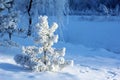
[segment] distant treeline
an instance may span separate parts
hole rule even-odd
[[[70,14],[80,14],[82,12],[84,15],[87,11],[90,12],[88,11],[93,11],[97,13],[102,13],[114,15],[118,15],[120,11],[120,0],[69,0],[69,2]]]

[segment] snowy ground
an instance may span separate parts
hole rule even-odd
[[[120,53],[120,36],[119,38],[120,30],[120,17],[114,17],[98,16],[83,16],[83,19],[82,16],[70,16],[69,19],[69,24],[65,25],[68,27],[65,27],[64,35],[65,41],[73,44],[80,44],[84,45],[88,47],[101,48],[101,47],[115,52],[118,53]]]
[[[65,28],[65,33],[66,33],[64,37],[65,37],[66,42],[60,42],[54,46],[57,47],[61,47],[59,48],[66,47],[66,58],[69,59],[73,59],[74,61],[74,66],[72,67],[67,67],[62,70],[61,71],[56,73],[54,72],[39,72],[41,73],[34,72],[30,72],[30,71],[23,68],[15,63],[13,59],[15,55],[21,53],[21,46],[19,46],[19,48],[8,48],[0,46],[0,80],[22,80],[20,79],[27,80],[120,80],[120,54],[117,54],[108,49],[110,46],[110,49],[116,48],[119,49],[120,45],[120,39],[118,35],[120,34],[120,31],[119,22],[115,21],[105,21],[101,20],[104,18],[100,18],[95,21],[90,22],[90,20],[86,21],[85,22],[83,18],[81,21],[80,17],[76,17],[78,16],[74,17],[69,17],[69,23],[67,28]],[[33,45],[31,38],[24,39],[20,38],[13,37],[12,39],[16,42],[20,43],[22,45]],[[91,45],[91,46],[88,47],[82,45],[86,45],[84,44]],[[84,18],[90,19],[92,19],[88,17],[86,17]],[[98,47],[97,47],[94,45],[98,45]],[[94,48],[91,48],[92,45]],[[99,47],[103,47],[104,48],[99,48]]]
[[[23,68],[18,65],[14,62],[13,58],[15,54],[13,53],[20,53],[20,52],[19,48],[10,48],[0,47],[0,80],[22,80],[20,79],[27,80],[39,80],[37,79],[44,80],[119,80],[120,78],[120,55],[112,52],[110,52],[104,49],[101,49],[87,48],[81,45],[71,45],[73,44],[59,42],[57,45],[54,46],[59,47],[63,47],[63,46],[67,48],[66,58],[69,59],[73,59],[74,61],[74,66],[72,67],[67,67],[65,68],[61,71],[56,73],[54,72],[39,72],[41,73],[34,72],[30,72],[30,71]]]

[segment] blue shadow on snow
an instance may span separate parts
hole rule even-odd
[[[25,72],[25,69],[24,68],[13,64],[7,63],[0,63],[0,69],[6,70],[6,71],[19,72]]]

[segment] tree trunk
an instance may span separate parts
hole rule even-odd
[[[8,33],[9,37],[10,41],[11,39],[12,33]]]
[[[44,63],[46,66],[47,61],[46,63],[46,55],[47,57],[46,52],[45,50],[44,53]]]
[[[28,10],[29,22],[28,32],[27,35],[30,36],[31,36],[31,31],[32,25],[31,27],[32,23],[32,18],[30,13],[32,6],[33,0],[30,0],[28,7],[28,8],[27,12]]]

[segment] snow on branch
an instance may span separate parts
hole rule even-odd
[[[23,53],[25,54],[18,55],[14,57],[16,58],[14,58],[17,63],[25,67],[27,67],[34,71],[38,72],[45,71],[51,71],[55,72],[60,70],[66,66],[69,65],[73,65],[73,61],[71,60],[65,60],[64,55],[65,57],[65,54],[66,48],[59,49],[55,48],[54,48],[51,46],[55,45],[53,44],[58,42],[58,35],[55,35],[54,33],[58,27],[57,23],[52,23],[54,24],[50,27],[48,24],[48,19],[47,21],[48,17],[46,16],[41,16],[39,17],[39,21],[36,25],[36,30],[37,36],[35,38],[35,43],[40,44],[38,45],[42,45],[38,47],[34,46],[31,46],[23,47]]]

